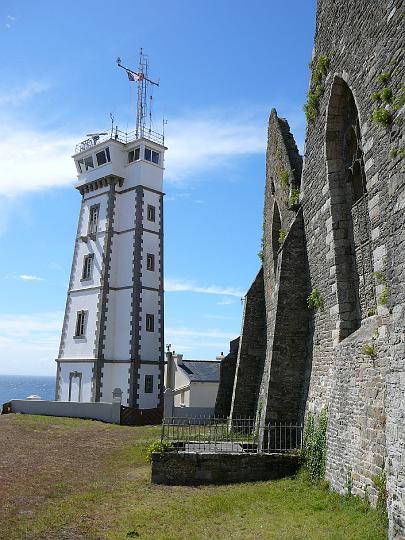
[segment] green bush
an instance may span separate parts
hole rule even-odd
[[[380,92],[381,100],[385,102],[390,102],[392,99],[392,91],[390,88],[386,87]]]
[[[372,120],[376,123],[384,126],[388,126],[392,121],[392,117],[391,112],[383,107],[378,107],[373,111],[372,116]]]
[[[285,169],[284,169],[279,172],[279,177],[280,183],[283,188],[285,188],[288,186],[289,180],[289,174],[287,170]]]
[[[286,237],[286,233],[285,229],[280,229],[279,232],[278,240],[281,245],[284,241]]]
[[[309,412],[305,425],[302,456],[304,460],[304,467],[308,474],[309,479],[311,483],[317,483],[323,480],[326,466],[327,446],[327,437],[326,439],[328,420],[328,410],[324,407],[317,418]]]
[[[362,345],[361,351],[363,354],[372,358],[375,358],[376,356],[376,350],[374,345],[365,343],[365,344]]]
[[[316,310],[321,309],[319,310],[323,310],[324,306],[324,302],[323,298],[316,287],[311,292],[309,296],[307,298],[307,303],[308,309]]]
[[[153,442],[147,447],[146,453],[147,459],[149,463],[152,461],[152,453],[163,454],[173,449],[173,445],[169,442],[165,441],[157,440]]]
[[[293,188],[291,191],[291,195],[289,196],[288,201],[289,206],[294,206],[298,204],[299,200],[300,193],[300,189],[298,188]]]
[[[325,55],[320,55],[311,74],[310,87],[307,96],[307,100],[303,108],[308,122],[314,120],[316,116],[319,104],[319,101],[325,90],[325,88],[322,82],[328,71],[329,65],[329,58]]]
[[[391,73],[387,72],[383,72],[377,76],[377,80],[380,84],[384,84],[390,79],[391,75]]]

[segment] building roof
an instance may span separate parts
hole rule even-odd
[[[191,382],[219,382],[220,376],[220,364],[221,362],[217,360],[213,361],[199,360],[183,360],[179,366],[187,376]]]

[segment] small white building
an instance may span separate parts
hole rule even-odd
[[[174,407],[179,407],[209,409],[214,410],[219,385],[220,375],[220,366],[223,356],[216,357],[216,360],[184,360],[183,355],[169,352],[166,355],[166,387],[174,391]]]

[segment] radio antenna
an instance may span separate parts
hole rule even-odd
[[[120,58],[117,58],[117,65],[126,71],[128,78],[130,82],[137,82],[138,87],[137,92],[137,105],[136,126],[135,133],[137,138],[144,137],[148,118],[148,110],[149,106],[148,102],[151,95],[150,88],[152,86],[159,86],[159,82],[156,82],[150,79],[148,73],[148,61],[141,47],[139,60],[138,71],[135,71],[123,65]],[[148,120],[151,124],[151,115]]]

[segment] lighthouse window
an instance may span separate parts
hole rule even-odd
[[[150,332],[154,332],[154,315],[152,314],[146,314],[146,331]]]
[[[144,158],[145,160],[150,161],[156,164],[159,164],[159,153],[151,149],[146,147],[145,149]]]
[[[106,147],[105,149],[100,152],[96,153],[97,165],[99,166],[104,164],[108,162],[110,162],[110,156],[109,147]]]
[[[148,221],[152,221],[155,222],[155,208],[153,205],[149,205],[148,203],[147,208],[147,217]]]
[[[144,384],[144,389],[145,393],[153,393],[153,375],[145,375]]]
[[[140,158],[140,148],[138,147],[128,152],[128,163],[132,163],[134,161],[138,161]]]
[[[80,159],[77,161],[81,173],[93,169],[94,167],[93,157],[90,154],[90,156]]]
[[[76,326],[75,331],[75,338],[82,337],[86,334],[85,333],[86,311],[81,311],[77,312]]]
[[[155,267],[155,258],[153,254],[149,254],[148,252],[147,257],[147,270],[153,271]]]
[[[88,230],[89,234],[95,234],[97,231],[98,227],[99,209],[99,205],[95,205],[90,207],[89,225]]]
[[[82,280],[86,280],[90,279],[92,275],[92,271],[93,261],[94,254],[89,254],[84,257],[83,267],[82,274]]]

